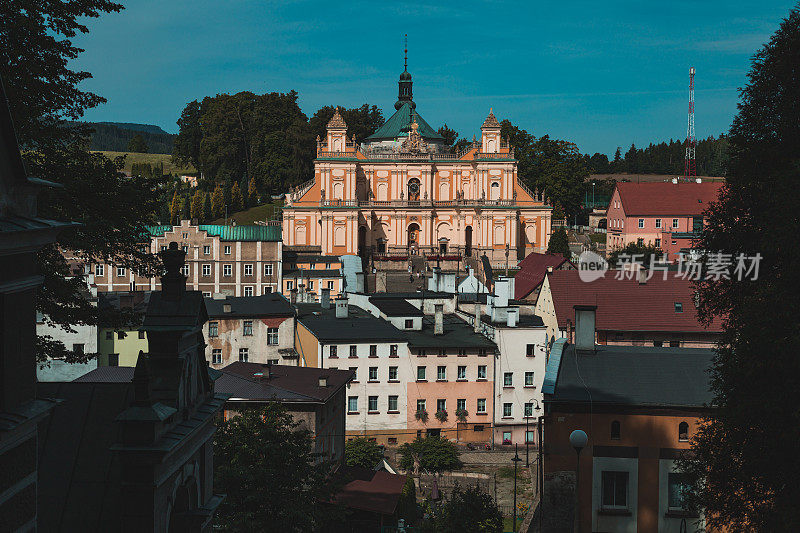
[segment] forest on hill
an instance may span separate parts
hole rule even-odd
[[[134,151],[130,149],[133,138],[139,136],[144,143],[144,150],[140,148],[135,151],[144,151],[150,153],[172,154],[175,135],[167,133],[158,126],[142,124],[107,122],[83,122],[82,125],[88,127],[91,131],[89,138],[89,151],[108,151],[119,152]]]

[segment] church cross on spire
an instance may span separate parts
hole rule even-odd
[[[405,34],[404,37],[404,72],[407,72],[407,51],[408,53],[407,46],[407,34]]]
[[[407,69],[407,33],[404,36],[404,70],[401,74],[398,84],[398,99],[395,105],[395,109],[399,110],[407,101],[413,108],[415,106],[412,93],[412,78]]]

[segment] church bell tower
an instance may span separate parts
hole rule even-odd
[[[404,59],[404,70],[401,74],[398,84],[399,88],[398,95],[398,100],[395,104],[395,109],[398,110],[402,107],[405,102],[409,102],[413,109],[417,105],[413,102],[412,87],[412,78],[407,69],[407,34],[405,38]]]

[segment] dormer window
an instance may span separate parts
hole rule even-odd
[[[683,306],[681,302],[675,302],[674,305],[674,309],[676,313],[682,313],[683,311]]]

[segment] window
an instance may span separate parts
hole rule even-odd
[[[669,343],[669,347],[673,348],[680,347],[680,341],[676,340],[671,340]]]
[[[348,413],[357,413],[358,411],[358,397],[356,396],[349,396],[348,399]]]
[[[446,412],[446,399],[437,399],[437,412]]]
[[[263,294],[265,295],[273,292],[273,287],[271,286],[265,286],[261,289],[263,290]]]
[[[525,435],[525,439],[526,443],[534,443],[534,432],[532,431],[526,431]]]
[[[424,399],[418,399],[417,402],[417,412],[425,411],[426,409],[426,400]]]
[[[622,509],[627,508],[628,476],[628,472],[607,471],[603,471],[601,479],[601,492],[602,490],[601,500],[603,508],[613,508]]]
[[[662,226],[662,219],[658,218],[656,218],[655,221],[655,228],[660,229]]]
[[[227,255],[231,255],[231,246],[229,245],[225,245],[224,248],[224,254]]]
[[[273,264],[265,264],[264,267],[264,275],[267,276],[272,276],[273,274]]]
[[[293,289],[293,282],[292,280],[288,280],[286,283],[286,289],[290,291]]]
[[[368,380],[371,381],[378,381],[378,367],[369,367],[368,376]]]
[[[457,379],[460,380],[466,380],[466,366],[458,366],[457,371]]]
[[[119,354],[117,353],[110,353],[108,357],[108,366],[115,367],[119,366]]]
[[[72,349],[72,351],[76,354],[84,354],[85,349],[85,345],[83,344],[73,344]]]
[[[221,349],[212,349],[212,364],[221,364],[222,360],[221,351]]]
[[[232,265],[230,264],[224,264],[223,267],[223,276],[227,277],[231,277],[232,275]]]
[[[202,267],[202,276],[207,277],[211,275],[211,265],[209,264],[203,264]]]
[[[338,357],[337,352],[337,346],[333,345],[332,344],[329,348],[329,357],[332,358],[336,358]]]
[[[279,363],[279,359],[267,359],[267,364],[270,365],[278,365]]]
[[[477,399],[476,412],[480,414],[485,414],[486,412],[486,399]]]
[[[457,399],[457,411],[466,411],[466,399]]]
[[[325,263],[325,268],[326,270],[330,270],[331,268],[331,263]]]
[[[104,275],[104,265],[100,264],[99,264],[95,266],[95,276],[98,277],[103,277]]]
[[[525,383],[525,387],[533,387],[534,385],[534,372],[532,371],[526,371],[524,375]]]
[[[357,358],[357,346],[355,345],[350,345],[349,350],[349,357],[352,358]]]
[[[245,320],[243,323],[243,335],[246,336],[252,336],[253,334],[253,322],[250,320]]]
[[[211,251],[211,249],[210,245],[204,245],[203,248],[203,254],[206,255],[210,255]]]
[[[138,338],[140,339],[144,339],[146,338],[145,333],[145,331],[138,331]]]
[[[186,264],[181,268],[181,271],[183,275],[188,277],[190,274],[190,265]]]
[[[643,246],[644,244],[644,239],[642,238],[638,238],[637,241],[637,245],[639,246]]]
[[[535,349],[536,345],[534,344],[527,344],[526,347],[526,356],[529,357],[534,357],[535,355]]]
[[[682,302],[675,302],[674,305],[674,309],[676,313],[682,313],[683,311]]]
[[[372,358],[377,358],[377,345],[370,345],[369,350],[369,357]]]
[[[484,430],[484,426],[482,425],[474,425],[473,427],[473,431],[476,432],[483,432]]]
[[[244,290],[244,296],[247,297],[252,297],[254,294],[254,290],[253,286],[245,286],[243,290]]]
[[[609,437],[613,440],[620,440],[621,436],[621,429],[620,422],[615,420],[611,424],[611,437]]]
[[[533,403],[531,402],[526,402],[524,405],[524,416],[527,417],[533,417]]]
[[[358,368],[356,367],[349,367],[349,370],[353,372],[354,376],[353,378],[353,382],[358,382]]]
[[[124,267],[117,267],[116,272],[117,277],[124,277],[126,274],[126,268]]]
[[[512,415],[512,403],[503,403],[503,417],[511,417]]]
[[[278,345],[279,343],[278,328],[271,327],[267,329],[267,345]]]
[[[638,227],[640,228],[644,228],[644,220],[645,219],[641,218],[639,219],[638,220]]]
[[[113,332],[111,331],[107,331],[106,334],[106,340],[113,340]]]
[[[398,357],[398,345],[390,345],[390,357]]]
[[[127,334],[123,331],[117,331],[117,338],[118,340],[122,340],[126,338]]]
[[[679,219],[676,218],[672,220],[672,228],[677,229],[679,226]]]
[[[218,322],[209,322],[209,337],[217,337],[218,335]]]
[[[418,366],[417,369],[417,381],[425,381],[426,379],[426,367],[424,366]]]
[[[654,340],[653,342],[653,346],[656,347],[663,347],[663,341],[661,340]]]
[[[377,412],[378,410],[378,397],[376,396],[369,396],[368,399],[368,412]]]
[[[446,381],[446,367],[444,366],[438,366],[437,369],[437,381]]]
[[[661,240],[660,238],[656,238],[654,242],[655,247],[660,248],[661,246]]]
[[[443,348],[438,350],[438,356],[446,356],[447,354],[447,353],[446,349]]]
[[[239,351],[239,361],[244,362],[248,362],[249,354],[249,349],[247,348],[240,348]]]
[[[503,437],[502,442],[504,445],[508,445],[512,444],[512,433],[509,431],[504,431],[503,433]]]
[[[245,264],[244,267],[244,275],[247,276],[252,276],[253,274],[253,265],[251,264]]]
[[[388,441],[387,439],[388,444],[392,445],[396,445],[397,443],[397,438],[395,437],[388,437]]]
[[[466,349],[458,349],[458,355],[459,357],[463,357],[466,356]]]
[[[388,411],[391,412],[398,412],[398,396],[396,395],[391,395],[389,396],[388,397]]]
[[[677,439],[681,442],[686,442],[689,440],[688,437],[688,423],[682,421],[679,425],[679,439]]]
[[[327,281],[327,288],[331,290],[335,289],[334,288],[334,281]]]
[[[389,381],[397,381],[398,379],[398,367],[396,366],[390,366],[388,370],[388,377]]]
[[[484,357],[487,356],[487,350],[484,348],[482,348],[478,350],[478,356]]]
[[[511,372],[505,372],[504,375],[504,379],[503,383],[504,387],[512,387],[513,385],[513,373]]]
[[[417,351],[419,357],[426,357],[426,350],[424,349],[419,349],[418,352]]]
[[[181,248],[184,253],[188,253],[189,248],[187,244],[186,246],[185,243]]]
[[[411,319],[406,319],[405,322],[405,329],[412,329],[413,327],[413,320]]]
[[[690,487],[685,474],[679,473],[668,473],[668,508],[674,510],[687,510],[686,494],[689,492]]]
[[[478,373],[477,375],[478,379],[486,379],[486,365],[479,365],[478,368]]]

